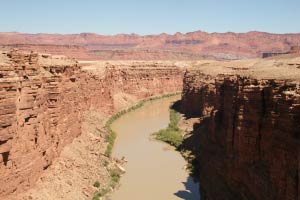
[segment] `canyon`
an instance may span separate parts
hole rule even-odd
[[[300,57],[287,55],[265,59],[253,59],[230,61],[204,60],[126,61],[101,61],[81,60],[41,53],[29,52],[15,50],[1,51],[0,59],[0,197],[6,199],[91,199],[96,190],[93,184],[97,181],[104,185],[108,180],[108,169],[119,161],[104,154],[108,143],[108,132],[104,125],[110,116],[147,98],[182,91],[182,96],[179,109],[191,126],[184,136],[183,148],[192,152],[196,159],[195,170],[199,172],[201,199],[217,200],[250,199],[262,200],[267,199],[299,199],[299,168],[300,72]]]
[[[4,49],[11,48],[16,48],[29,51],[33,50],[42,53],[64,55],[81,60],[190,60],[209,59],[230,60],[261,57],[262,53],[268,52],[269,54],[289,51],[291,47],[300,45],[300,34],[275,34],[255,31],[244,33],[234,33],[230,32],[224,33],[209,33],[201,31],[186,33],[187,34],[177,33],[173,35],[163,33],[158,35],[147,35],[143,36],[135,34],[101,35],[93,33],[69,34],[31,34],[11,32],[5,33],[0,33],[0,48]]]

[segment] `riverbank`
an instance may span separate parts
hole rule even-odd
[[[188,121],[188,120],[181,115],[177,110],[179,109],[180,101],[178,101],[171,105],[169,110],[170,122],[167,128],[162,129],[157,132],[153,133],[151,136],[151,138],[164,142],[174,147],[176,151],[180,152],[180,154],[184,157],[187,162],[186,168],[195,181],[198,181],[198,174],[197,167],[198,163],[196,161],[195,156],[190,149],[190,147],[186,147],[183,143],[184,143],[184,139],[189,136],[190,132],[188,129],[189,125],[187,125]]]
[[[119,135],[117,136],[111,157],[124,158],[128,161],[125,166],[126,172],[122,177],[120,182],[120,186],[112,195],[112,199],[182,199],[182,194],[195,194],[190,191],[198,190],[198,186],[195,186],[184,167],[186,163],[182,156],[167,145],[161,142],[149,140],[151,133],[155,132],[169,125],[169,107],[172,102],[178,100],[180,97],[171,97],[145,103],[143,107],[127,114],[117,120],[112,125],[112,129]]]
[[[94,192],[93,200],[97,200],[101,197],[107,196],[108,195],[113,192],[115,188],[119,185],[119,183],[121,176],[124,172],[123,167],[122,168],[123,161],[121,160],[116,159],[112,158],[111,154],[112,154],[114,143],[116,139],[117,135],[115,131],[113,131],[112,127],[111,127],[113,123],[114,122],[121,117],[130,112],[137,110],[137,109],[142,107],[145,103],[165,98],[167,98],[182,94],[180,93],[182,92],[176,92],[174,93],[166,94],[147,98],[140,101],[134,105],[120,111],[115,114],[114,114],[106,121],[105,125],[105,129],[108,133],[106,138],[107,144],[108,142],[104,155],[108,158],[109,158],[110,162],[105,161],[104,167],[106,168],[109,173],[109,179],[108,184],[102,184],[101,186],[95,187],[97,188],[95,194]],[[98,185],[99,181],[95,181],[94,185]]]
[[[136,104],[113,115],[109,118],[105,125],[105,127],[109,133],[107,138],[108,144],[105,154],[106,156],[110,157],[112,152],[113,145],[116,138],[116,134],[111,128],[112,123],[116,120],[120,118],[122,116],[127,113],[135,110],[142,107],[146,102],[152,101],[164,98],[175,96],[181,94],[181,92],[175,92],[177,93],[172,93],[159,96],[151,97],[140,101]]]

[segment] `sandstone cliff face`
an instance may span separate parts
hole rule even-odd
[[[85,111],[92,109],[98,110],[107,115],[119,109],[115,103],[116,98],[131,98],[136,101],[149,96],[172,92],[181,90],[182,84],[182,74],[180,68],[173,66],[159,66],[147,64],[143,66],[118,66],[108,65],[99,73],[95,70],[82,70],[77,62],[64,58],[50,58],[51,56],[42,56],[33,53],[26,54],[14,51],[1,54],[0,71],[0,188],[0,196],[3,197],[14,192],[20,192],[32,187],[42,172],[46,170],[59,155],[63,148],[75,138],[81,134],[82,119]]]
[[[254,72],[267,63],[261,63],[256,68],[255,65],[235,71],[235,66],[229,72],[225,65],[223,72],[209,73],[205,66],[197,69],[187,71],[184,78],[184,84],[182,104],[182,109],[185,114],[199,116],[201,120],[200,124],[195,124],[192,136],[184,141],[195,153],[199,162],[200,180],[201,185],[202,199],[218,200],[231,199],[255,199],[259,200],[272,199],[300,199],[299,194],[300,190],[299,183],[299,166],[300,102],[300,92],[299,83],[300,71],[297,67],[300,63],[288,61],[273,61],[278,65],[269,68],[264,74]],[[284,78],[280,79],[276,75],[271,76],[276,68],[293,71],[295,77]]]

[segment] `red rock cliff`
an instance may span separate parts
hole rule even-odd
[[[90,70],[82,70],[76,61],[63,58],[52,58],[48,55],[26,54],[13,51],[14,52],[0,54],[0,129],[0,198],[15,191],[20,192],[31,187],[42,173],[46,170],[59,155],[64,146],[81,134],[81,125],[83,113],[92,108],[110,114],[119,108],[115,101],[129,98],[137,100],[150,96],[173,92],[181,90],[182,84],[182,75],[181,70],[173,65],[166,66],[153,63],[139,63],[116,66],[109,64],[100,69]]]
[[[193,135],[184,142],[196,153],[199,165],[201,192],[201,199],[217,200],[246,199],[267,200],[265,199],[282,200],[300,199],[299,173],[300,165],[299,137],[300,133],[300,90],[299,86],[300,68],[299,58],[294,60],[251,61],[227,63],[204,63],[197,68],[188,70],[185,74],[182,107],[183,113],[200,117],[200,123],[194,125]]]

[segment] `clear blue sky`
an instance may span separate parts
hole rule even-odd
[[[300,0],[4,0],[1,2],[0,17],[0,32],[7,32],[14,31],[32,33],[69,33],[92,32],[103,34],[132,33],[143,34],[171,33],[182,32],[184,33],[199,30],[210,32],[245,32],[255,30],[260,31],[280,33],[300,33]]]

